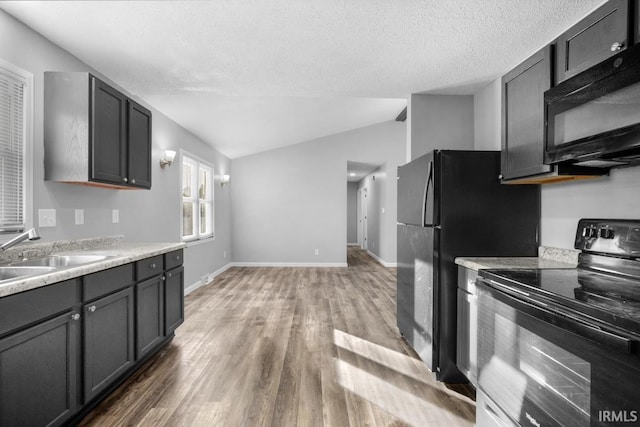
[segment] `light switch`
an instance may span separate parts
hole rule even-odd
[[[114,209],[113,211],[112,209],[112,223],[119,223],[119,211],[118,209]]]
[[[76,225],[80,225],[84,224],[84,210],[82,209],[76,209],[75,212],[75,223]]]
[[[56,227],[56,209],[38,209],[38,226],[42,228],[43,227]]]

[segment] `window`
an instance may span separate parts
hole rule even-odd
[[[1,60],[0,61],[0,228],[5,232],[19,232],[25,230],[27,219],[27,208],[30,204],[27,195],[27,189],[32,185],[27,173],[30,165],[30,135],[31,113],[30,92],[32,76]]]
[[[182,234],[183,240],[195,240],[207,238],[214,237],[213,223],[213,168],[209,165],[199,160],[192,156],[182,153]]]

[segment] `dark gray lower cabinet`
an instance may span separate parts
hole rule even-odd
[[[149,280],[136,284],[136,331],[137,335],[136,344],[136,358],[139,359],[151,350],[157,345],[161,343],[164,335],[163,322],[163,303],[164,297],[162,276],[158,276]]]
[[[132,286],[116,293],[99,299],[83,306],[84,318],[84,332],[83,336],[84,352],[84,403],[88,401],[109,385],[134,364],[134,292]]]
[[[47,426],[60,424],[76,411],[77,357],[77,345],[78,323],[76,313],[68,312],[0,340],[0,425],[4,427],[15,426]]]
[[[184,270],[182,265],[182,249],[165,255],[159,255],[66,281],[0,298],[0,427],[23,426],[53,426],[76,423],[114,388],[131,374],[173,337],[174,330],[184,321]],[[170,259],[171,270],[164,271],[165,258]]]
[[[164,297],[165,301],[165,318],[164,336],[170,335],[177,327],[183,323],[184,319],[184,266],[165,272],[165,293]]]

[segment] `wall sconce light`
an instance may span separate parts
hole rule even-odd
[[[221,176],[221,186],[223,186],[228,183],[229,183],[230,179],[230,175],[229,175],[226,174]]]
[[[160,160],[160,164],[161,168],[165,168],[165,166],[170,166],[175,158],[176,152],[172,150],[165,150],[164,153],[164,157]]]

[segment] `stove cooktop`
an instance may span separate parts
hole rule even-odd
[[[532,298],[550,301],[578,310],[603,322],[640,334],[640,279],[623,277],[582,268],[574,269],[536,269],[514,270],[481,270],[480,275],[526,292],[530,294]]]

